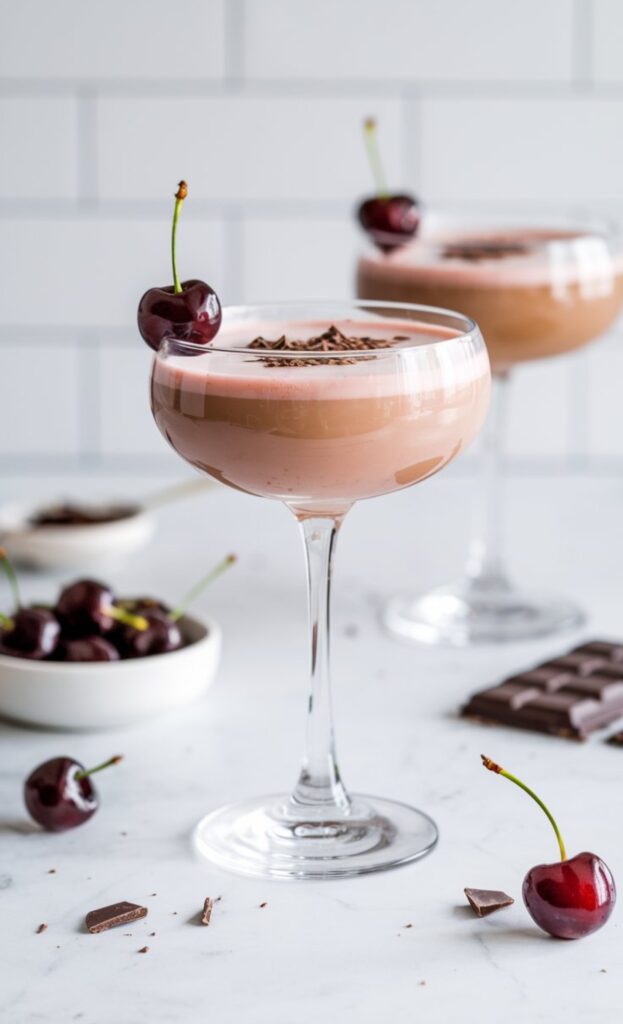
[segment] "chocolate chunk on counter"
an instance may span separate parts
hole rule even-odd
[[[609,738],[605,741],[609,744],[613,746],[623,747],[623,730],[619,730],[608,737]]]
[[[561,656],[550,660],[473,695],[461,712],[462,716],[494,724],[506,725],[583,741],[595,731],[612,723],[623,716],[623,645],[604,641],[591,641]]]
[[[203,909],[201,916],[201,924],[205,926],[209,926],[212,912],[214,904],[214,901],[209,897],[205,897]]]
[[[87,914],[85,920],[87,928],[91,933],[96,933],[128,923],[147,916],[148,909],[139,905],[124,901],[105,907],[94,910]]]
[[[470,905],[478,917],[483,917],[513,904],[515,900],[502,891],[478,889],[476,888],[465,888],[464,892]]]

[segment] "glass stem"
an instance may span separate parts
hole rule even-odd
[[[308,583],[311,659],[311,690],[308,708],[306,750],[299,778],[291,797],[294,805],[345,812],[351,804],[341,780],[336,760],[332,713],[329,655],[330,651],[330,597],[333,555],[341,518],[311,517],[298,519],[305,547]]]
[[[473,587],[488,589],[492,587],[507,589],[508,584],[504,567],[503,545],[504,529],[504,484],[502,460],[506,435],[507,394],[509,385],[509,376],[507,372],[493,374],[490,408],[483,434],[482,477],[479,481],[475,502],[475,527],[467,565],[467,574]]]

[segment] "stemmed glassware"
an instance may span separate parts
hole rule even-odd
[[[152,363],[151,405],[158,427],[179,455],[203,472],[239,490],[283,501],[298,520],[306,554],[310,618],[311,682],[306,749],[300,774],[292,793],[251,799],[211,811],[199,824],[194,837],[199,854],[221,866],[261,877],[306,878],[354,875],[383,869],[421,857],[436,844],[437,830],[432,820],[419,810],[393,800],[348,794],[338,765],[333,732],[329,670],[330,587],[336,538],[344,517],[354,501],[410,486],[440,469],[464,448],[481,426],[489,399],[490,372],[486,350],[477,325],[462,315],[418,306],[356,301],[345,303],[293,304],[225,309],[221,330],[209,347],[167,338]]]
[[[490,216],[431,218],[414,242],[387,254],[369,248],[358,261],[357,293],[365,298],[421,302],[457,309],[476,319],[482,329],[492,365],[493,385],[491,409],[483,435],[483,469],[475,511],[475,532],[463,578],[418,597],[408,593],[390,600],[384,618],[389,630],[402,637],[432,643],[462,644],[517,640],[543,636],[581,624],[584,613],[566,598],[517,586],[509,577],[503,550],[503,514],[501,458],[503,454],[509,376],[515,365],[566,353],[602,335],[617,316],[623,302],[623,257],[619,237],[611,226],[543,220],[542,215],[515,217],[494,214]]]

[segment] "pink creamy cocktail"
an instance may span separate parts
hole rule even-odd
[[[521,589],[509,578],[503,554],[500,521],[500,457],[503,451],[506,395],[510,371],[524,363],[566,354],[602,336],[614,322],[623,305],[623,252],[619,235],[606,225],[560,224],[538,215],[527,220],[504,213],[500,216],[425,216],[415,238],[386,252],[368,245],[357,264],[357,293],[363,299],[421,303],[458,310],[477,321],[483,333],[494,377],[491,411],[484,433],[484,476],[477,518],[477,532],[463,578],[426,594],[399,596],[388,605],[385,620],[389,629],[405,639],[460,645],[481,642],[500,642],[534,638],[580,625],[583,615],[574,603],[558,596]]]
[[[299,360],[296,353],[276,353],[280,358],[269,360],[254,351],[238,351],[259,336],[271,340],[284,335],[300,341],[324,334],[335,323],[319,320],[287,323],[260,321],[223,326],[213,348],[191,358],[183,354],[155,360],[152,381],[152,407],[157,424],[176,451],[194,466],[223,482],[250,493],[279,499],[298,509],[342,514],[354,500],[383,494],[414,484],[442,468],[470,442],[482,424],[489,395],[489,366],[484,352],[475,360],[472,352],[457,345],[449,361],[447,343],[461,332],[438,325],[393,319],[389,325],[378,319],[335,322],[341,333],[388,344],[366,355],[356,351],[319,356],[318,360]]]
[[[306,553],[310,618],[311,683],[306,750],[298,780],[290,793],[250,799],[211,811],[197,826],[194,845],[209,862],[259,877],[326,878],[362,874],[409,862],[431,851],[437,840],[436,824],[422,811],[391,799],[349,794],[337,763],[332,722],[329,669],[329,603],[333,552],[343,517],[355,500],[391,492],[421,481],[443,467],[469,443],[483,422],[489,397],[490,373],[486,349],[476,323],[459,314],[417,306],[368,302],[306,303],[224,309],[221,328],[208,346],[168,337],[159,347],[152,368],[152,409],[159,428],[175,450],[197,469],[236,489],[285,502],[298,521]]]
[[[467,227],[458,225],[453,228],[425,229],[415,241],[385,254],[372,249],[361,257],[357,269],[357,294],[362,297],[398,302],[417,302],[460,310],[477,321],[483,332],[494,371],[503,371],[520,362],[558,355],[581,346],[604,333],[616,317],[623,301],[623,259],[612,259],[609,239],[597,231],[509,226],[505,228]]]

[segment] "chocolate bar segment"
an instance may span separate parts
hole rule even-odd
[[[470,905],[478,917],[488,916],[488,915],[513,904],[515,900],[502,891],[488,890],[473,888],[465,888],[464,892]]]
[[[592,641],[560,657],[548,661],[473,695],[461,712],[463,716],[486,722],[511,726],[575,739],[584,740],[595,731],[612,723],[623,716],[623,645],[602,641]]]
[[[86,915],[85,922],[89,932],[96,933],[131,922],[146,916],[148,912],[147,908],[125,901],[91,911]]]

